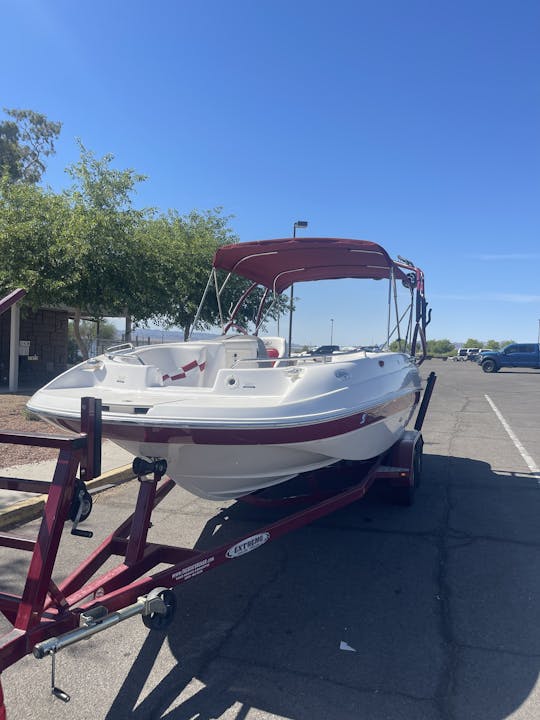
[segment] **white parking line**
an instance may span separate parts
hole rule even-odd
[[[509,436],[533,475],[538,481],[540,484],[540,470],[532,458],[528,453],[510,426],[489,396],[485,393],[485,397],[488,402]]]

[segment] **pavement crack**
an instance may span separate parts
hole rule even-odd
[[[353,685],[328,677],[322,676],[319,674],[306,672],[302,670],[269,663],[264,663],[259,660],[256,662],[243,660],[236,657],[223,654],[219,658],[233,663],[238,666],[239,665],[277,673],[285,673],[290,676],[293,675],[298,678],[317,681],[318,683],[323,682],[337,688],[369,695],[377,694],[382,696],[404,698],[411,701],[425,703],[433,704],[433,697],[429,696],[421,696],[399,691],[391,691],[383,689],[379,687],[363,686],[357,684]]]
[[[281,554],[281,559],[277,568],[257,589],[253,589],[250,597],[245,607],[236,620],[223,635],[220,641],[209,651],[199,667],[199,672],[201,677],[207,672],[217,657],[224,657],[222,650],[233,637],[237,629],[245,623],[251,612],[259,600],[259,596],[264,595],[266,589],[271,587],[286,571],[288,563],[286,549],[282,547]]]
[[[533,659],[540,659],[540,653],[530,653],[511,650],[499,647],[493,647],[464,643],[458,643],[459,648],[465,650],[471,650],[490,654],[501,655],[518,658]]]

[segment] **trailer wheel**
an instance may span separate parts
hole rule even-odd
[[[423,444],[421,438],[415,445],[411,468],[410,479],[410,483],[406,486],[402,486],[394,487],[392,491],[392,497],[394,504],[409,507],[414,503],[416,489],[419,487],[421,480],[423,453]]]
[[[176,610],[177,603],[175,593],[169,589],[162,589],[157,594],[163,601],[166,607],[166,612],[163,614],[155,612],[142,616],[143,623],[149,630],[164,630],[172,623]]]

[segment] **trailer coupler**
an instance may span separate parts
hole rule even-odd
[[[88,638],[136,615],[142,615],[144,624],[151,629],[162,629],[171,623],[176,607],[176,603],[173,591],[165,588],[156,588],[146,595],[139,597],[135,603],[110,614],[104,606],[96,606],[84,612],[80,615],[81,623],[79,628],[36,644],[33,649],[33,655],[38,659],[54,654],[71,645]]]

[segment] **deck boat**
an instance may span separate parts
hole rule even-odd
[[[382,247],[369,241],[328,238],[287,238],[225,245],[216,252],[207,287],[193,324],[194,328],[208,299],[217,307],[222,334],[216,338],[138,347],[122,346],[76,365],[41,388],[28,402],[29,410],[63,428],[80,431],[80,399],[91,395],[102,401],[103,435],[134,454],[167,459],[169,477],[197,496],[217,500],[236,498],[281,482],[307,471],[329,466],[343,460],[366,460],[383,454],[401,437],[420,397],[421,383],[418,366],[425,354],[425,330],[428,323],[422,271],[406,260],[393,261]],[[389,283],[388,312],[394,314],[393,327],[389,321],[386,346],[378,352],[361,349],[324,356],[292,356],[283,337],[259,337],[266,307],[294,283],[340,278],[387,279]],[[224,294],[230,275],[243,279],[241,296],[228,318],[222,312]],[[240,325],[241,307],[254,292],[261,295],[252,333]],[[393,301],[399,282],[410,292],[410,302],[402,315]],[[389,351],[392,338],[399,340],[404,351]],[[424,351],[416,357],[417,346]]]

